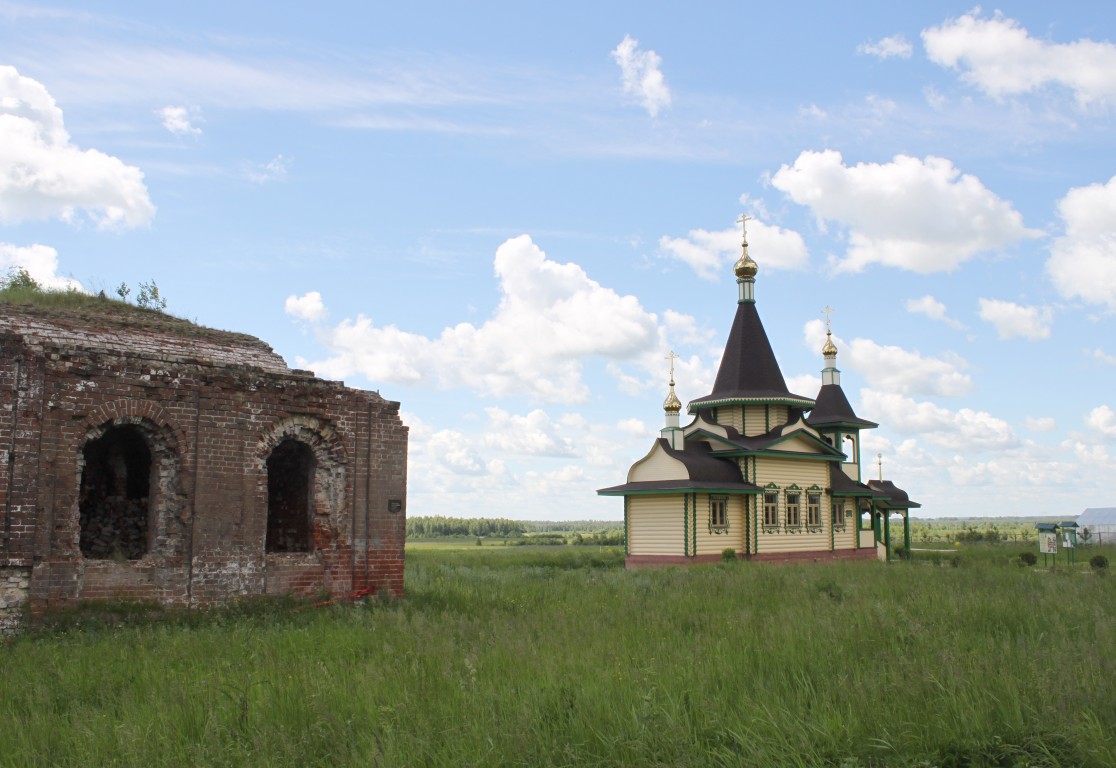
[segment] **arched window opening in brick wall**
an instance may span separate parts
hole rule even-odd
[[[267,525],[265,546],[267,552],[309,552],[312,548],[312,522],[316,463],[313,451],[307,444],[295,439],[284,439],[277,444],[266,460],[268,490],[267,503]]]
[[[80,551],[86,558],[138,560],[149,551],[151,540],[150,501],[153,469],[151,452],[142,433],[134,425],[109,426],[101,437],[87,441],[82,449],[83,461],[79,502]]]

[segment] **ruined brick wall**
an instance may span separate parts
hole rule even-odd
[[[407,430],[399,418],[398,403],[286,368],[265,344],[249,337],[195,329],[131,328],[109,320],[44,318],[29,310],[0,306],[0,479],[0,567],[31,573],[26,594],[33,612],[79,600],[118,597],[192,606],[247,595],[347,593],[365,589],[402,594]],[[305,456],[309,521],[302,551],[267,551],[268,459],[281,443],[294,441]],[[150,468],[133,488],[113,487],[114,464]],[[89,514],[100,515],[98,526],[89,526]],[[388,511],[393,499],[401,509]]]

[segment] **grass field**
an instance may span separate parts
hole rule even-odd
[[[625,572],[620,551],[590,547],[408,547],[407,598],[392,602],[293,610],[291,604],[249,603],[224,611],[146,618],[147,611],[123,606],[74,614],[0,646],[0,766],[312,765],[457,766],[607,765],[754,766],[1116,766],[1116,576],[1093,574],[1086,564],[1054,571],[1018,566],[1018,547],[961,547],[956,560],[780,566],[745,563]]]

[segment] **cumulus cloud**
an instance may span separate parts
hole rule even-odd
[[[959,358],[924,357],[921,353],[893,345],[884,345],[859,337],[847,342],[835,335],[834,340],[839,350],[839,367],[846,366],[856,371],[865,378],[870,387],[893,393],[938,396],[959,396],[967,393],[972,387],[972,378],[959,369],[967,363]],[[820,348],[825,339],[825,324],[820,320],[811,320],[804,326],[805,342],[812,348]]]
[[[559,425],[555,424],[543,410],[536,409],[523,416],[510,414],[497,406],[484,409],[489,419],[483,437],[483,444],[507,452],[525,455],[561,457],[576,456],[574,443],[559,433]]]
[[[1045,267],[1053,286],[1066,298],[1079,298],[1091,304],[1105,305],[1111,310],[1116,311],[1116,234],[1111,223],[1116,219],[1116,175],[1105,184],[1094,184],[1084,187],[1072,188],[1059,202],[1058,209],[1065,226],[1065,234],[1054,241]]]
[[[148,224],[155,212],[139,169],[96,150],[82,150],[73,144],[64,126],[62,113],[44,86],[31,78],[21,76],[13,66],[0,66],[0,223],[11,224],[23,221],[56,217],[73,222],[82,211],[102,229],[129,228]]]
[[[634,296],[621,296],[591,279],[578,264],[551,262],[526,234],[506,241],[497,250],[494,263],[501,294],[500,304],[491,318],[478,326],[465,322],[446,328],[435,339],[404,331],[393,325],[379,327],[363,314],[322,332],[320,338],[332,354],[326,360],[307,364],[321,375],[342,379],[358,371],[371,380],[409,384],[423,383],[444,388],[467,387],[489,397],[523,393],[547,402],[582,402],[590,395],[580,373],[584,359],[627,360],[657,348],[657,316],[646,312]]]
[[[951,270],[980,252],[993,251],[1041,233],[1025,228],[1020,214],[989,190],[974,176],[962,173],[947,159],[932,156],[922,159],[898,154],[890,163],[862,163],[846,167],[839,151],[803,151],[792,166],[783,165],[772,178],[773,185],[799,204],[810,207],[820,223],[835,222],[848,230],[849,246],[845,256],[835,261],[837,270],[858,272],[875,262],[924,274]]]
[[[319,291],[310,291],[301,296],[291,295],[286,298],[284,305],[285,312],[289,315],[303,321],[314,323],[324,320],[327,315],[327,311]]]
[[[1051,334],[1052,310],[1048,307],[1025,306],[1002,300],[979,298],[979,316],[984,320],[994,325],[1000,339],[1024,338],[1033,341],[1049,338]]]
[[[196,110],[190,110],[182,106],[166,106],[156,112],[161,118],[163,127],[173,134],[182,136],[193,135],[201,135],[201,129],[193,125],[193,121],[198,119]]]
[[[822,385],[822,381],[819,376],[812,374],[803,374],[792,376],[786,376],[785,381],[790,392],[800,394],[808,397],[812,397],[818,393]]]
[[[918,401],[900,394],[865,388],[861,393],[864,412],[890,429],[902,433],[919,435],[921,439],[943,448],[959,451],[980,450],[1001,450],[1019,445],[1019,440],[1007,422],[987,412],[964,408],[954,411],[926,401]]]
[[[655,51],[640,51],[638,41],[626,35],[622,41],[610,54],[621,69],[621,81],[624,94],[637,100],[651,117],[656,117],[661,109],[669,106],[671,102],[671,93],[660,68],[661,58]]]
[[[1034,432],[1053,432],[1056,428],[1056,420],[1052,417],[1031,417],[1027,416],[1025,420],[1025,425],[1028,430]]]
[[[874,43],[866,43],[857,47],[857,53],[875,56],[882,60],[893,57],[907,59],[911,57],[913,50],[911,43],[901,34],[885,37]]]
[[[1083,39],[1070,43],[1054,43],[1035,38],[1016,21],[997,13],[991,18],[982,18],[978,9],[921,32],[929,60],[941,66],[960,71],[962,80],[996,98],[1030,92],[1048,85],[1062,86],[1071,90],[1081,105],[1116,103],[1116,44]]]
[[[280,154],[264,164],[248,163],[243,166],[244,177],[252,183],[261,184],[285,180],[289,169],[290,161]]]
[[[687,264],[703,279],[716,280],[731,274],[731,266],[741,255],[741,230],[731,227],[723,230],[712,231],[701,229],[691,230],[686,237],[677,238],[662,236],[659,241],[660,249],[666,254]],[[751,219],[748,225],[749,251],[762,269],[802,269],[808,264],[808,251],[801,235],[793,230]]]
[[[54,248],[39,244],[28,246],[18,246],[6,243],[0,243],[0,275],[6,276],[10,271],[23,268],[41,286],[52,289],[64,289],[83,290],[79,282],[70,278],[58,275],[58,255]]]
[[[905,302],[905,307],[908,312],[916,314],[922,314],[934,320],[941,322],[954,329],[964,329],[964,324],[948,316],[946,305],[929,294],[918,299],[910,299]]]
[[[1104,364],[1112,366],[1116,366],[1116,355],[1109,354],[1103,349],[1098,347],[1098,348],[1084,350],[1086,355]]]
[[[1116,411],[1106,405],[1101,405],[1091,410],[1085,420],[1086,425],[1091,429],[1109,438],[1116,438]]]

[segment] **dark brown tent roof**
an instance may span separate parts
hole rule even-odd
[[[789,392],[764,329],[754,302],[739,302],[734,320],[711,394],[690,402],[689,410],[692,414],[700,409],[744,401],[763,402],[781,402],[809,407],[813,406],[813,400]]]
[[[878,427],[877,423],[858,418],[839,384],[827,384],[822,386],[807,421],[812,427],[831,426],[845,426],[868,429]]]

